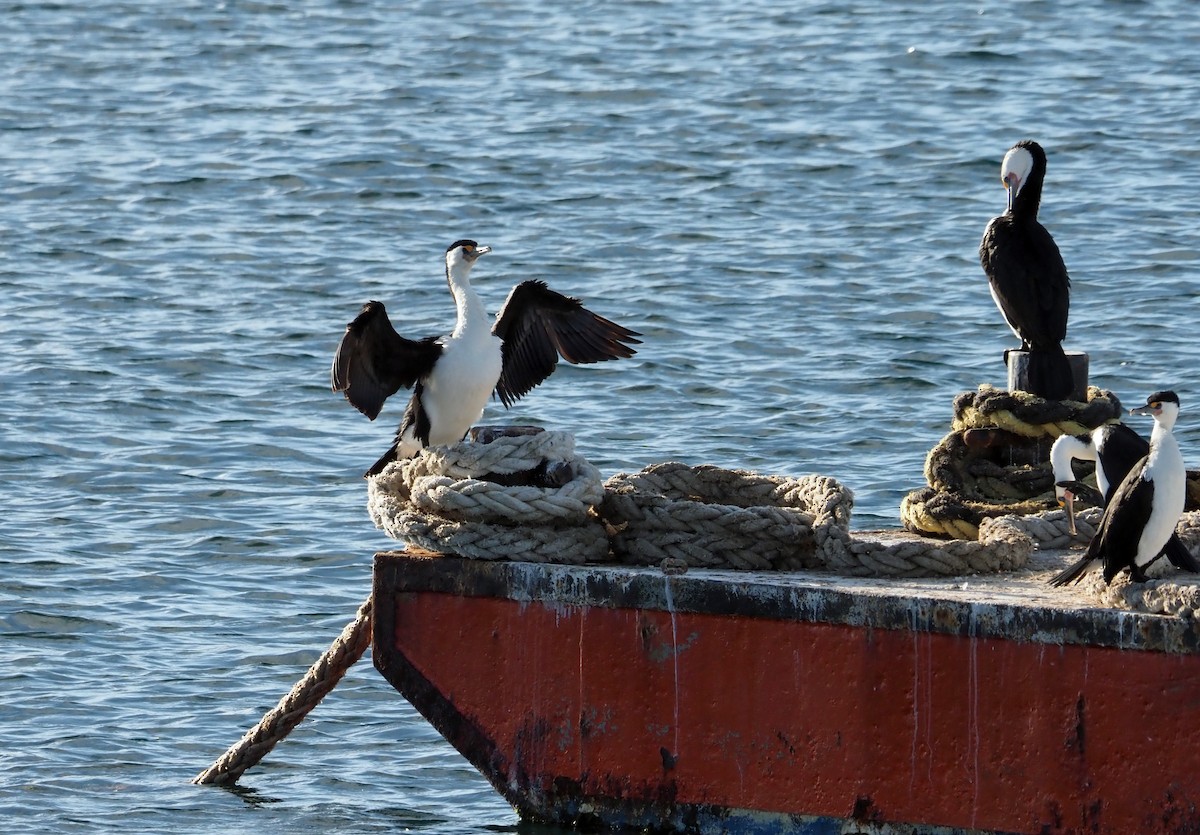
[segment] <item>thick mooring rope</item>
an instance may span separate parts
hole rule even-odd
[[[193,779],[192,784],[233,785],[243,773],[261,760],[334,688],[348,670],[363,654],[371,642],[372,602],[369,597],[360,607],[355,617],[288,694],[249,731],[208,768]]]
[[[963,392],[954,400],[954,419],[951,427],[957,432],[973,428],[995,427],[1029,438],[1056,438],[1064,434],[1083,434],[1106,422],[1119,419],[1122,414],[1121,404],[1114,394],[1094,386],[1089,387],[1086,401],[1050,400],[1022,391],[1006,391],[982,384],[976,391]]]
[[[537,431],[530,433],[497,436],[484,442],[466,442],[455,445],[426,448],[416,457],[397,462],[398,467],[408,481],[427,475],[443,476],[458,479],[479,477],[484,474],[510,474],[533,470],[544,462],[569,460],[575,456],[574,438],[570,433],[554,431]]]
[[[1086,402],[1047,400],[1025,392],[1008,392],[985,385],[955,397],[952,430],[928,455],[925,466],[926,487],[910,492],[901,502],[900,513],[905,528],[921,534],[959,539],[976,539],[982,519],[1010,514],[1029,515],[1056,508],[1053,473],[1047,461],[1052,441],[1063,434],[1086,434],[1101,425],[1121,418],[1121,403],[1112,393],[1090,386]]]
[[[852,494],[834,479],[821,476],[786,478],[707,466],[690,467],[676,462],[652,465],[635,474],[619,474],[607,481],[605,499],[598,511],[612,532],[613,554],[623,562],[644,565],[680,562],[687,566],[757,570],[822,569],[853,576],[930,577],[1012,570],[1026,564],[1038,540],[1029,534],[1022,519],[1009,516],[986,523],[982,537],[950,542],[914,537],[855,535],[849,531]]]
[[[1072,540],[1062,511],[1045,511],[1044,505],[1009,506],[1035,515],[1025,518],[1009,515],[983,524],[983,513],[949,542],[922,537],[856,536],[850,533],[853,494],[835,479],[815,474],[796,478],[672,462],[653,464],[636,473],[619,473],[602,484],[594,467],[576,455],[569,434],[544,433],[428,450],[414,458],[394,464],[370,482],[369,508],[376,525],[414,547],[476,559],[511,559],[578,564],[611,560],[634,565],[762,570],[822,569],[853,576],[946,576],[1011,570],[1023,566],[1037,547],[1064,547]],[[501,483],[494,473],[545,467],[548,454],[567,466],[572,478],[557,488]]]
[[[368,483],[368,509],[375,524],[393,537],[420,548],[484,560],[510,559],[517,555],[527,561],[578,564],[605,560],[609,546],[604,528],[591,513],[605,492],[599,471],[574,451],[573,437],[560,431],[514,436],[502,436],[484,443],[467,443],[424,450],[415,457],[393,463]],[[543,473],[554,467],[564,483],[544,486],[501,483],[501,476],[533,472]]]
[[[1121,573],[1109,584],[1105,584],[1100,572],[1094,572],[1080,582],[1086,593],[1092,594],[1099,604],[1114,608],[1143,613],[1158,614],[1188,619],[1200,619],[1200,579],[1194,575],[1181,576],[1179,571],[1172,571],[1169,577],[1151,578],[1143,583],[1132,583],[1127,573]]]
[[[652,465],[635,474],[620,473],[606,481],[604,499],[597,511],[611,532],[613,553],[620,562],[654,566],[666,559],[678,559],[693,567],[728,567],[744,569],[792,569],[820,567],[816,549],[832,528],[848,529],[853,498],[848,490],[831,478],[816,476],[793,478],[765,476],[742,470],[727,470],[711,466],[690,467],[675,461]]]
[[[1025,565],[1036,545],[1035,538],[1031,537],[1022,518],[1012,515],[985,520],[981,526],[978,540],[954,540],[946,541],[915,537],[881,537],[863,533],[847,537],[836,546],[825,549],[826,567],[836,572],[857,577],[912,577],[955,576],[1012,571]]]

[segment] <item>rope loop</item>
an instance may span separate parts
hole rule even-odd
[[[393,537],[423,549],[483,560],[509,559],[576,564],[605,560],[609,551],[605,531],[592,512],[605,493],[598,469],[574,452],[574,439],[569,433],[520,430],[507,436],[494,429],[481,442],[465,441],[454,446],[427,448],[412,458],[395,462],[368,482],[368,510],[375,524]]]
[[[744,470],[729,470],[709,465],[692,467],[676,461],[650,465],[637,474],[619,473],[608,480],[598,513],[610,531],[614,557],[625,563],[656,566],[666,559],[679,560],[692,567],[730,567],[750,570],[814,568],[821,564],[816,555],[819,537],[828,536],[830,527],[848,528],[853,499],[851,493],[833,479],[820,476],[797,478],[762,475]]]
[[[1123,412],[1119,399],[1112,393],[1093,386],[1088,387],[1087,401],[1050,400],[1022,391],[1006,391],[982,384],[977,391],[964,392],[955,398],[952,428],[956,431],[982,427],[996,427],[1027,438],[1056,438],[1063,434],[1082,434],[1091,431],[1104,423],[1119,420]]]
[[[525,485],[507,486],[476,478],[455,479],[445,476],[423,476],[414,480],[409,489],[410,501],[415,511],[442,516],[452,520],[466,522],[474,521],[534,525],[570,525],[587,523],[591,508],[603,499],[603,485],[599,471],[584,459],[575,457],[567,463],[577,475],[567,484],[554,489]]]
[[[1004,391],[984,384],[974,391],[963,392],[955,398],[952,430],[927,455],[924,472],[928,486],[910,492],[901,502],[900,513],[904,528],[919,534],[954,539],[978,539],[981,523],[986,519],[1013,514],[1027,516],[1053,512],[1057,507],[1053,471],[1049,464],[1049,451],[1054,439],[1064,434],[1085,434],[1106,423],[1119,420],[1123,409],[1113,393],[1092,386],[1085,402],[1048,400],[1023,391]],[[1076,471],[1081,478],[1090,475],[1082,461]],[[1051,541],[1069,542],[1060,535]]]
[[[475,434],[488,439],[477,442],[467,441],[451,446],[438,446],[424,449],[417,456],[397,462],[405,480],[409,482],[422,475],[438,475],[456,479],[477,477],[486,474],[512,474],[536,469],[545,462],[570,460],[575,456],[574,439],[570,433],[555,431],[527,432],[525,427],[517,427],[521,434],[497,435],[498,429]]]

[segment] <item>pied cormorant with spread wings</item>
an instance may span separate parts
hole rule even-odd
[[[449,245],[445,255],[446,277],[457,307],[457,325],[449,335],[412,340],[396,333],[381,302],[369,301],[346,329],[331,366],[332,390],[343,392],[348,401],[373,421],[378,416],[385,400],[401,388],[414,390],[392,446],[364,475],[377,475],[392,460],[410,457],[425,446],[458,444],[481,415],[492,393],[507,407],[538,385],[553,371],[560,357],[571,363],[590,363],[634,356],[639,334],[586,310],[578,300],[552,291],[543,281],[527,280],[515,286],[492,323],[468,278],[475,261],[492,249],[464,239]]]

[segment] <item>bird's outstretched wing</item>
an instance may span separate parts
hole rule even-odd
[[[401,388],[410,388],[422,377],[429,373],[442,351],[442,347],[435,337],[413,340],[402,337],[393,329],[382,302],[368,301],[354,320],[348,324],[332,363],[331,384],[333,391],[341,391],[352,405],[372,420],[377,417],[385,400]]]
[[[637,352],[629,345],[640,344],[639,334],[593,313],[582,306],[579,300],[551,291],[543,281],[529,280],[514,287],[497,316],[492,332],[502,340],[502,370],[495,392],[506,407],[530,391],[553,372],[559,357],[573,364],[591,363],[633,356]]]

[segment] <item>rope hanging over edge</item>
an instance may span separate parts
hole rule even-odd
[[[210,766],[191,780],[193,784],[231,785],[236,783],[244,772],[255,765],[297,726],[336,685],[348,670],[363,654],[371,644],[372,599],[368,598],[359,608],[355,617],[291,690],[259,722]]]

